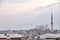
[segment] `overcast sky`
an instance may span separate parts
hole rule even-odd
[[[0,9],[1,12],[0,13],[3,14],[7,15],[8,14],[17,14],[19,12],[24,12],[34,9],[38,7],[44,7],[51,4],[58,2],[60,1],[58,0],[2,0],[0,6],[1,6]]]
[[[38,15],[42,14],[43,13],[37,14],[36,14],[32,13],[34,14],[30,13],[29,12],[39,7],[45,7],[52,4],[60,2],[60,0],[0,0],[0,20],[1,18],[0,23],[0,28],[3,28],[1,29],[6,28],[7,28],[9,25],[11,29],[11,27],[14,28],[14,27],[18,29],[18,28],[22,28],[21,27],[17,27],[16,24],[20,25],[24,25],[22,24],[26,25],[23,23],[27,22],[31,22],[27,20],[29,20],[34,18]],[[33,15],[31,17],[27,15]],[[16,15],[19,14],[18,16]],[[30,18],[29,19],[29,17],[30,17]]]

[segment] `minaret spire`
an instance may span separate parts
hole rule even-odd
[[[51,11],[51,30],[53,30],[53,15]]]

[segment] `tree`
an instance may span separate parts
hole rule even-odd
[[[48,29],[48,25],[44,26],[45,25],[37,25],[35,28],[30,30],[29,37],[30,39],[34,40],[35,36],[37,36],[41,35],[48,32],[45,31],[47,30],[51,30],[49,29]]]

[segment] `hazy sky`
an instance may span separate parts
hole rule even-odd
[[[24,12],[34,9],[38,7],[44,7],[53,3],[59,2],[59,0],[2,0],[0,3],[1,3],[0,6],[0,10],[1,12],[0,13],[5,15],[10,14],[16,14],[20,12]]]
[[[22,27],[20,27],[21,25],[23,26],[23,25],[25,25],[26,23],[29,23],[30,21],[32,22],[31,20],[33,20],[34,18],[37,18],[38,15],[40,16],[40,14],[42,14],[42,13],[40,13],[41,12],[41,10],[39,12],[36,11],[32,11],[35,10],[36,8],[38,8],[38,7],[45,7],[49,5],[60,2],[60,0],[0,0],[0,27],[2,29],[6,28],[6,29],[12,29],[15,28],[15,29],[19,29],[19,28],[21,29]],[[40,21],[40,19],[38,18],[39,21]],[[42,21],[43,19],[41,20]],[[37,14],[37,13],[39,13]],[[42,11],[43,12],[43,11]],[[35,13],[36,12],[36,13]],[[44,13],[43,13],[44,14]],[[31,26],[31,25],[30,26]],[[29,28],[29,27],[28,28]]]

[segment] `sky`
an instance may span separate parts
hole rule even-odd
[[[0,6],[0,10],[1,12],[0,13],[3,14],[7,15],[8,13],[8,15],[13,14],[17,14],[19,12],[24,12],[29,11],[38,7],[44,7],[51,4],[59,2],[59,0],[2,0],[0,3],[1,3]]]
[[[23,30],[23,27],[18,27],[22,25],[22,26],[26,24],[27,23],[28,23],[33,19],[37,17],[39,15],[44,14],[46,13],[38,13],[40,14],[33,13],[33,10],[34,10],[39,7],[45,7],[52,4],[60,2],[60,0],[0,0],[0,28],[2,29],[6,28],[4,29],[14,29],[12,28],[17,29],[21,28],[20,29],[22,28]],[[30,23],[29,25],[31,26]],[[32,13],[30,13],[31,11]],[[29,28],[28,26],[27,28]]]

